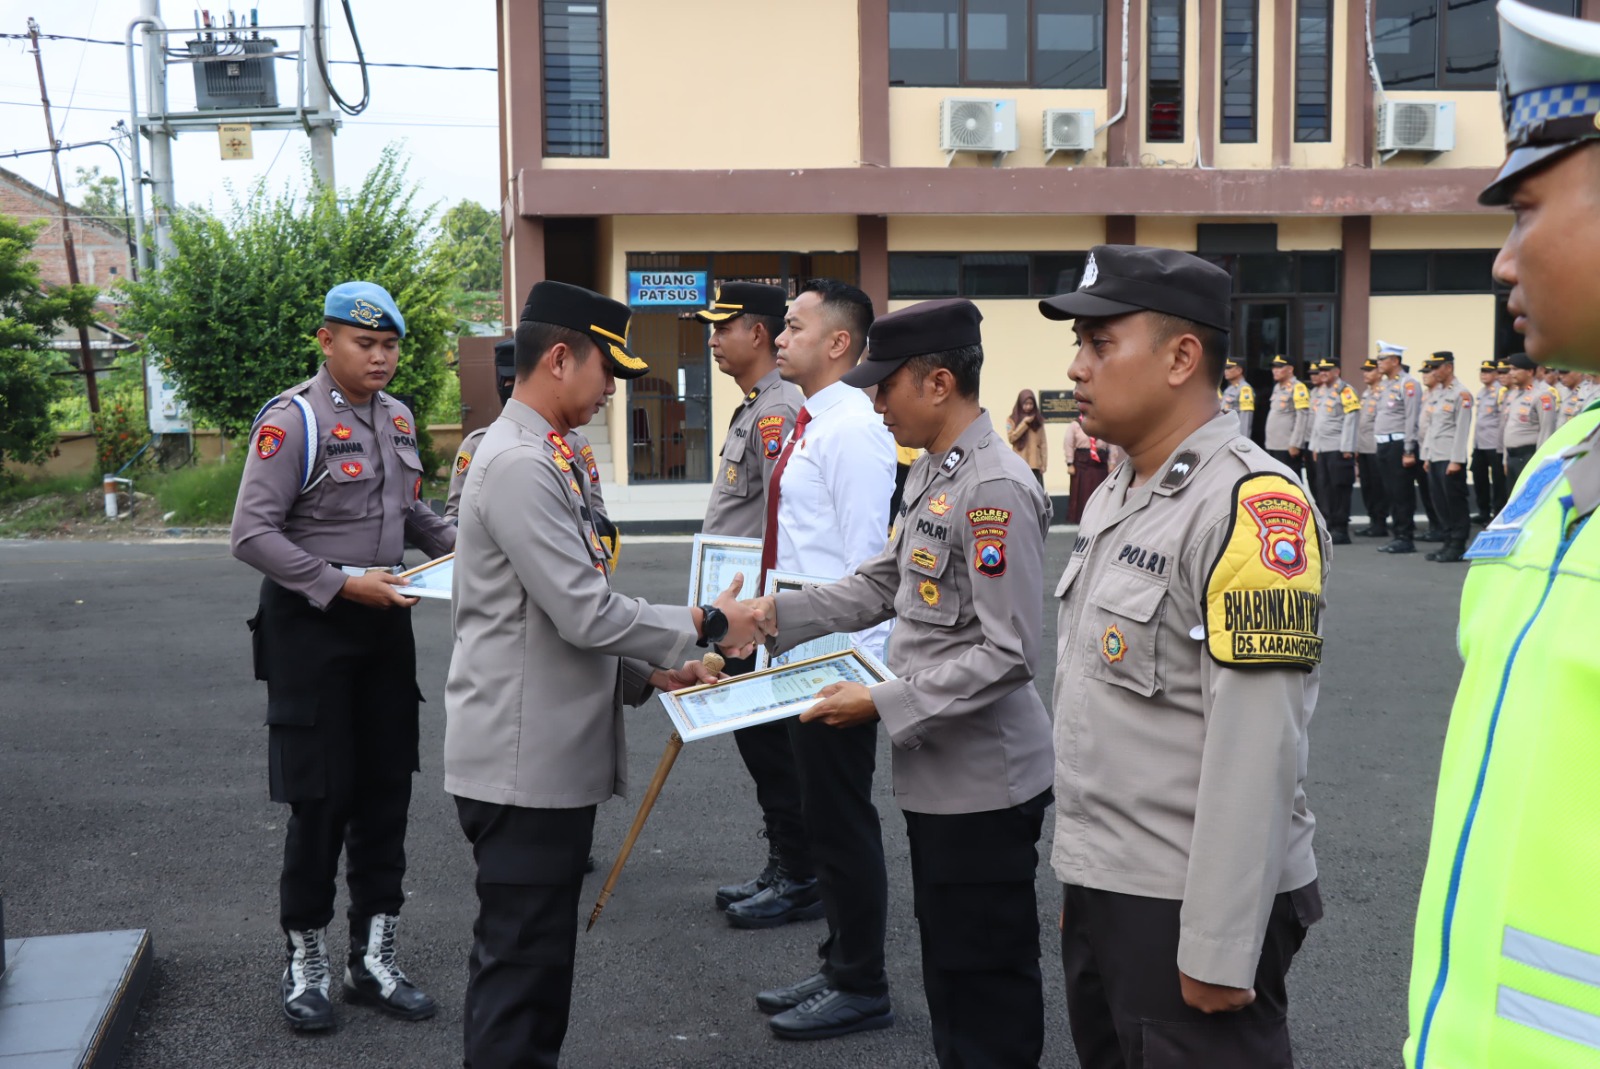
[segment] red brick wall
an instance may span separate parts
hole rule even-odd
[[[32,258],[40,264],[42,280],[48,284],[66,284],[68,277],[60,218],[60,207],[53,197],[8,173],[0,172],[0,214],[15,216],[25,222],[43,219],[49,224],[35,242]],[[75,212],[72,227],[80,281],[106,289],[129,274],[129,254],[126,238],[119,232]]]

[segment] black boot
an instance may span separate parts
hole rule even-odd
[[[1378,548],[1378,551],[1391,554],[1408,554],[1416,552],[1413,540],[1397,537],[1392,542]]]
[[[1462,561],[1464,557],[1465,547],[1460,543],[1453,541],[1448,541],[1440,550],[1427,555],[1429,560],[1444,563],[1453,563]]]
[[[716,890],[715,899],[718,910],[725,910],[735,903],[755,897],[772,884],[777,875],[779,867],[779,860],[775,852],[770,852],[766,865],[755,877],[742,883],[722,886]]]
[[[1336,528],[1331,533],[1330,542],[1334,545],[1346,545],[1352,542],[1348,529],[1344,528]]]
[[[779,865],[772,882],[763,890],[750,898],[730,905],[725,914],[731,926],[748,929],[760,929],[776,927],[795,921],[819,919],[824,915],[825,908],[821,898],[819,883],[815,877],[801,880],[792,877]]]
[[[1389,537],[1389,532],[1386,526],[1378,524],[1373,524],[1357,529],[1354,533],[1358,536],[1362,537],[1385,538]]]
[[[281,981],[282,1009],[288,1024],[296,1031],[324,1031],[334,1027],[334,1015],[329,997],[330,977],[330,964],[327,952],[325,930],[287,931],[289,960]]]
[[[345,996],[348,1001],[374,1005],[383,1012],[408,1020],[422,1020],[433,1016],[437,1009],[434,1001],[414,986],[396,964],[395,941],[397,916],[379,915],[368,919],[352,921],[351,944],[345,979]]]
[[[1426,530],[1414,537],[1416,541],[1431,543],[1442,543],[1446,541],[1445,536],[1430,525]]]

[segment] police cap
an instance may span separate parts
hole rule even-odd
[[[866,352],[862,361],[843,376],[843,382],[862,389],[880,383],[907,361],[914,357],[982,344],[979,324],[983,317],[976,305],[964,298],[925,301],[875,318],[868,332]]]
[[[1270,363],[1271,367],[1293,367],[1293,362],[1284,355],[1278,354],[1273,357]]]
[[[650,371],[647,362],[631,353],[628,348],[630,309],[626,305],[584,288],[559,282],[547,280],[534,284],[519,318],[523,322],[539,322],[564,327],[588,335],[610,362],[616,378],[629,379],[637,378]]]
[[[370,282],[352,281],[337,285],[328,291],[324,304],[324,319],[374,331],[391,331],[403,338],[406,332],[404,319],[390,294],[382,287]]]
[[[694,311],[694,318],[709,324],[731,320],[747,313],[757,315],[783,317],[787,309],[787,293],[782,287],[754,282],[726,282],[719,286],[710,308]]]
[[[1502,365],[1494,359],[1485,359],[1480,364],[1480,372],[1486,372],[1497,373],[1502,369]]]
[[[1151,311],[1179,317],[1226,332],[1231,326],[1231,276],[1227,271],[1192,254],[1171,249],[1128,245],[1100,245],[1091,249],[1077,291],[1040,300],[1040,312],[1047,318],[1061,320],[1088,317],[1114,317],[1140,311]]]
[[[1509,368],[1534,371],[1539,370],[1539,365],[1525,353],[1514,353],[1507,358],[1506,363]]]

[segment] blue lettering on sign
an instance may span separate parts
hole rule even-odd
[[[710,302],[707,271],[629,271],[628,276],[628,304],[632,307],[658,307],[677,306],[706,307]]]

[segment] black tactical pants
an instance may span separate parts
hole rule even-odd
[[[1318,452],[1316,461],[1317,481],[1315,489],[1319,491],[1317,502],[1330,533],[1348,532],[1351,496],[1355,478],[1355,463],[1353,458],[1347,458],[1338,449]]]
[[[1381,529],[1388,529],[1390,508],[1386,487],[1375,453],[1357,453],[1358,471],[1362,497],[1371,526]]]
[[[1524,445],[1523,446],[1507,447],[1505,451],[1508,493],[1514,489],[1528,463],[1537,451],[1537,445]]]
[[[1427,468],[1436,510],[1440,516],[1437,531],[1444,537],[1446,544],[1464,550],[1470,530],[1470,510],[1467,491],[1467,473],[1464,465],[1453,474],[1448,473],[1449,461],[1432,461]]]
[[[755,786],[758,804],[762,810],[766,834],[773,851],[790,875],[798,879],[811,879],[815,872],[805,831],[799,773],[790,739],[788,725],[782,720],[737,730],[733,733],[736,745]],[[728,675],[744,674],[754,670],[755,660],[751,658],[728,661],[725,670]]]
[[[1404,466],[1405,442],[1398,441],[1378,442],[1377,463],[1380,476],[1384,483],[1391,516],[1390,531],[1397,540],[1414,541],[1416,501],[1413,482],[1409,471]]]
[[[1499,450],[1487,449],[1474,449],[1471,466],[1471,473],[1477,504],[1479,521],[1487,524],[1507,503],[1508,484],[1503,460]]]
[[[344,852],[352,923],[380,914],[397,914],[404,902],[405,840],[412,773],[418,769],[418,690],[415,680],[415,652],[409,609],[376,610],[337,598],[325,612],[270,580],[263,581],[258,614],[251,622],[257,678],[267,681],[270,797],[291,806],[280,885],[280,922],[285,930],[324,928],[333,917],[339,855]]]
[[[910,848],[915,909],[921,940],[922,970],[936,1057],[940,1069],[1038,1067],[1044,1049],[1044,1022],[1038,914],[1035,887],[1038,839],[1052,795],[1048,790],[1028,802],[1003,810],[966,814],[904,813]]]

